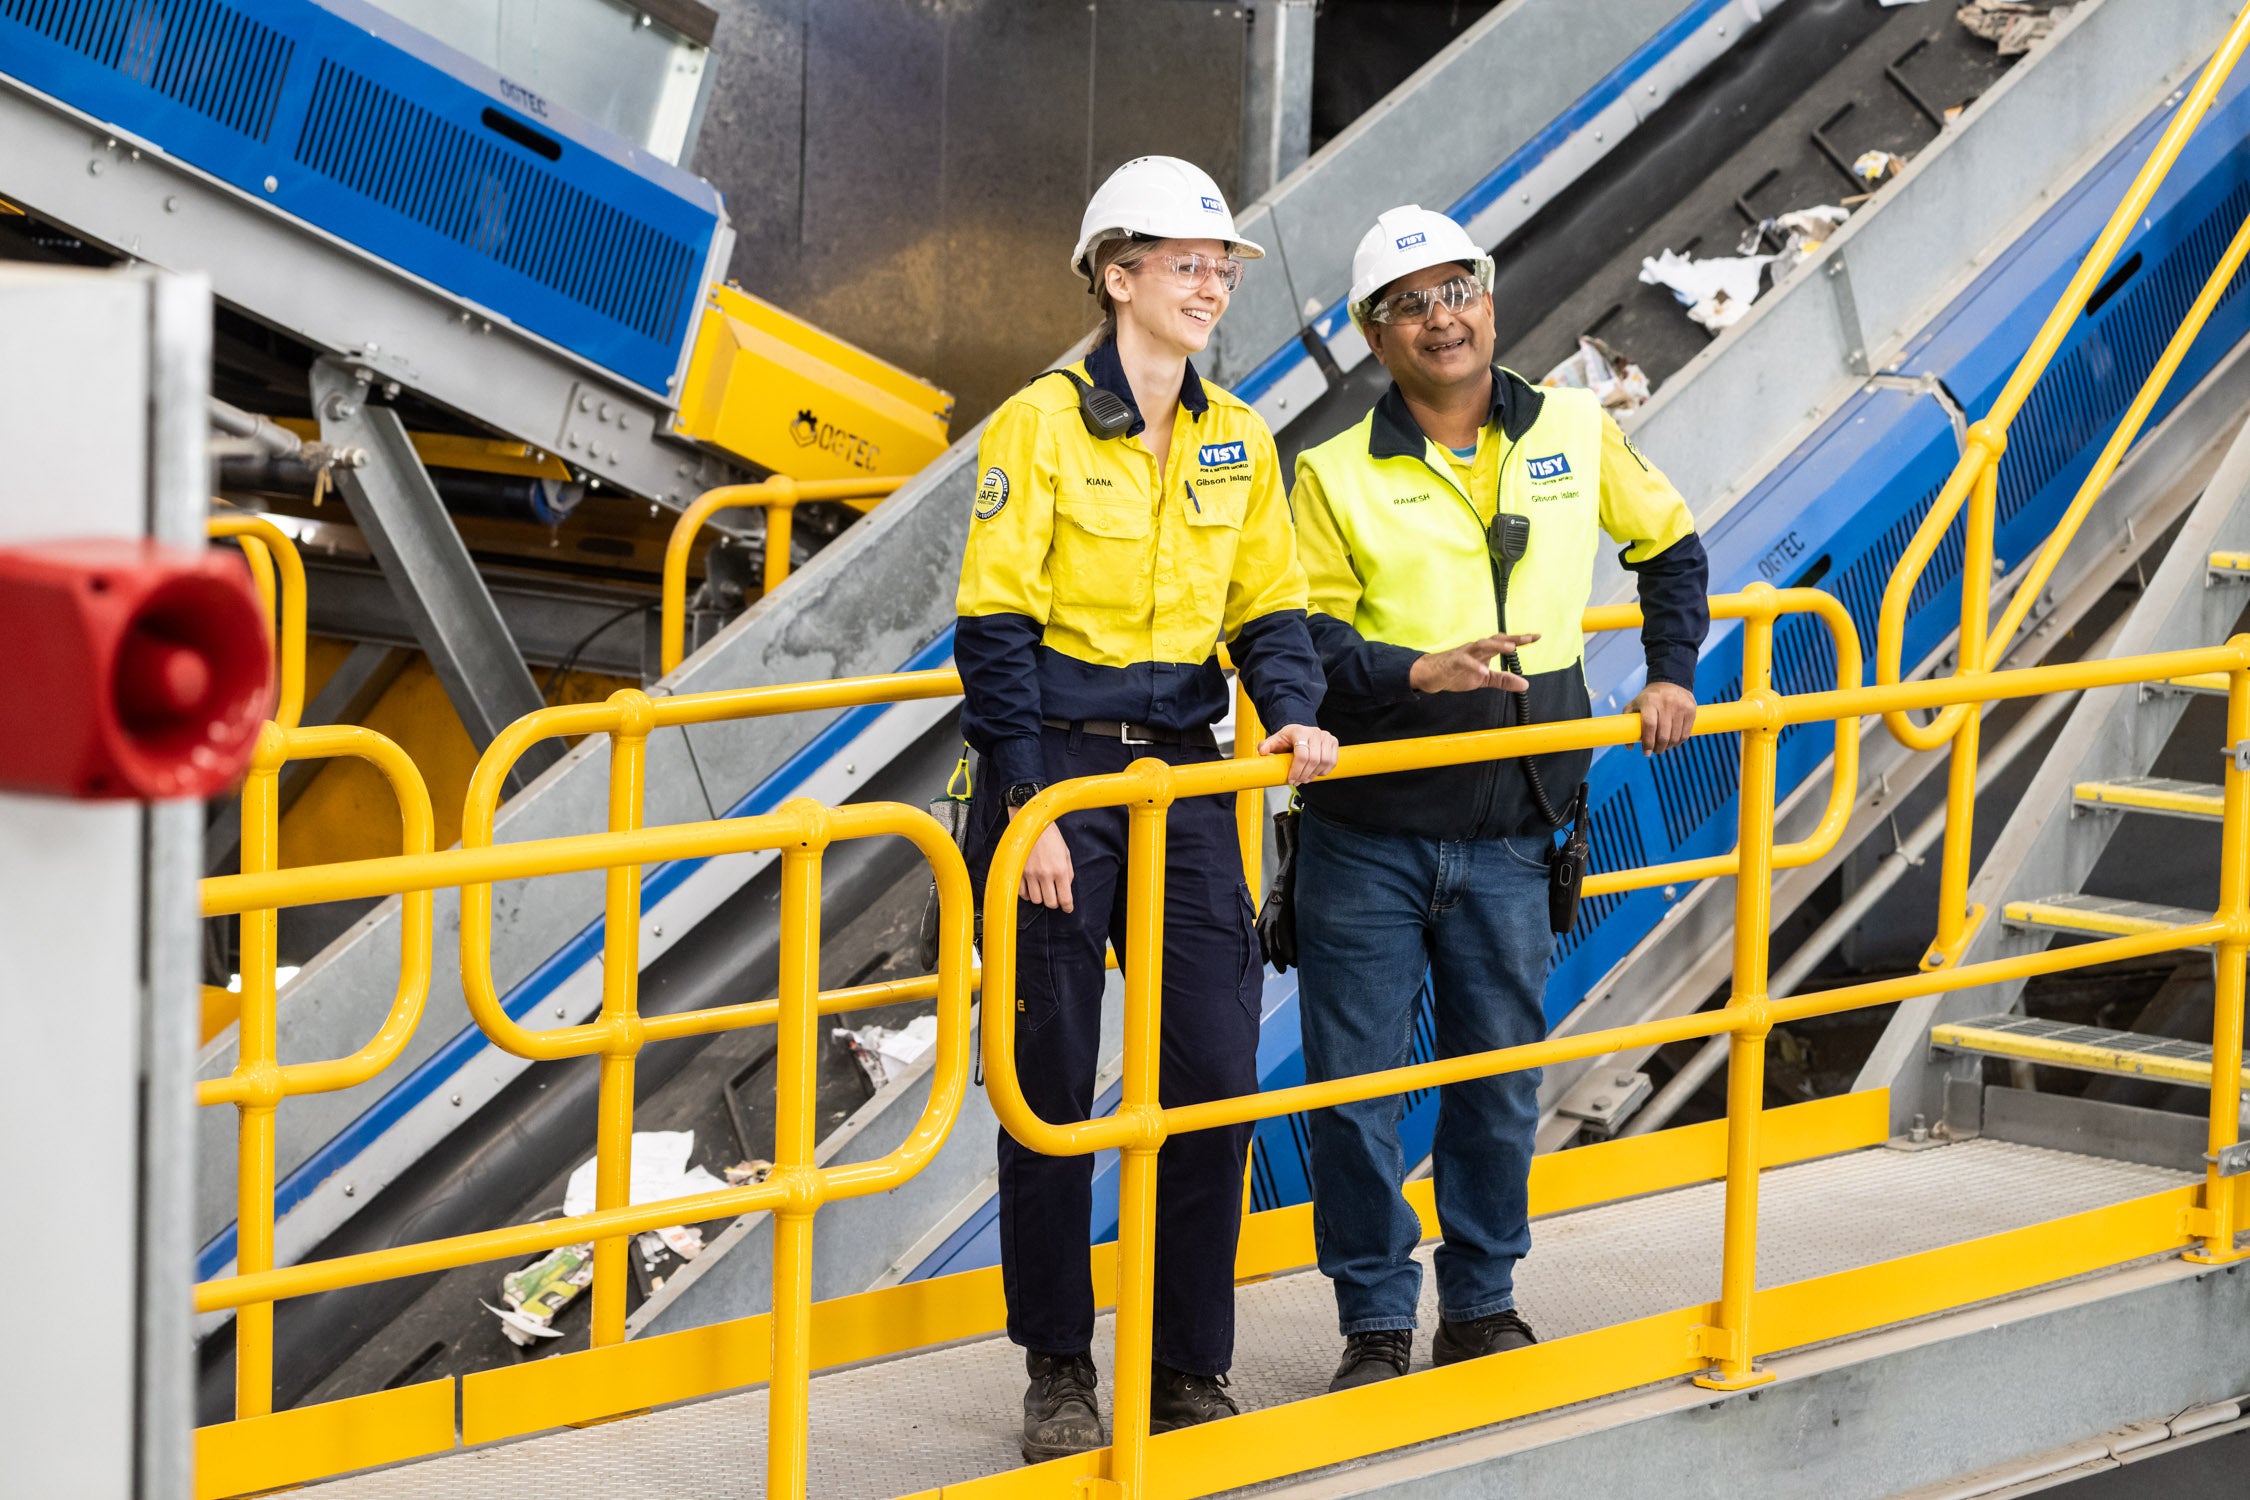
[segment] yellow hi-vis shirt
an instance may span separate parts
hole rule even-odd
[[[1201,379],[1188,367],[1162,470],[1139,434],[1099,440],[1082,421],[1077,387],[1058,373],[1033,381],[992,416],[978,448],[979,479],[957,596],[956,658],[965,674],[968,736],[1012,778],[1032,763],[1027,751],[998,752],[1000,740],[1035,738],[1041,717],[1111,720],[1179,730],[1210,725],[1226,711],[1226,688],[1214,654],[1221,640],[1231,643],[1257,706],[1269,724],[1313,722],[1323,686],[1304,626],[1307,592],[1272,436],[1253,408]],[[1081,378],[1129,396],[1113,347],[1107,345],[1072,369]],[[1038,632],[1035,675],[1000,662],[1011,620]],[[1025,676],[1035,676],[1035,703],[1024,704]]]
[[[1483,429],[1464,485],[1461,459],[1429,438],[1421,455],[1372,455],[1370,430],[1378,414],[1299,456],[1293,502],[1312,609],[1352,625],[1365,637],[1433,653],[1498,631],[1485,533],[1500,507],[1532,518],[1529,548],[1511,572],[1506,630],[1542,636],[1520,653],[1527,674],[1570,667],[1582,657],[1581,617],[1590,597],[1597,528],[1625,546],[1627,563],[1643,563],[1694,532],[1693,516],[1671,483],[1642,457],[1589,391],[1541,387],[1541,408],[1532,428],[1511,442],[1495,418]]]

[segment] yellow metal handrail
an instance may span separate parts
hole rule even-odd
[[[675,670],[685,655],[685,605],[688,562],[695,536],[717,511],[761,506],[766,514],[762,589],[770,594],[789,576],[794,507],[799,504],[825,500],[842,501],[864,511],[908,482],[912,476],[856,479],[800,480],[776,475],[758,483],[725,486],[704,493],[681,512],[668,539],[662,576],[660,658],[663,676]]]
[[[503,1046],[530,1057],[601,1056],[605,1076],[594,1213],[272,1270],[255,1266],[198,1288],[198,1310],[241,1309],[246,1324],[277,1299],[587,1242],[618,1244],[643,1229],[763,1209],[777,1215],[768,1493],[802,1495],[807,1457],[811,1216],[820,1203],[896,1187],[928,1160],[955,1119],[967,1085],[970,967],[967,872],[950,840],[920,811],[876,803],[831,809],[800,801],[761,817],[638,827],[639,770],[648,734],[663,726],[955,693],[952,673],[934,673],[654,699],[628,689],[607,703],[546,709],[503,734],[479,769],[463,848],[217,878],[204,883],[206,915],[268,913],[282,906],[459,887],[463,894],[462,980],[478,1022]],[[1720,1034],[1733,1037],[1727,1130],[1728,1207],[1722,1296],[1696,1337],[1708,1383],[1724,1388],[1758,1381],[1751,1324],[1763,1039],[1776,1022],[2209,942],[2219,945],[2216,1065],[2239,1065],[2242,962],[2249,931],[2250,777],[2228,768],[2222,908],[2212,919],[2167,931],[1775,1002],[1764,995],[1771,873],[1783,856],[1772,835],[1776,741],[1786,725],[1835,722],[1843,757],[1860,716],[2219,672],[2230,685],[2230,733],[2250,738],[2250,637],[2202,651],[2037,668],[1971,678],[1783,696],[1770,686],[1774,622],[1791,609],[1840,615],[1815,592],[1757,587],[1713,605],[1746,623],[1744,699],[1702,708],[1695,732],[1744,736],[1738,851],[1723,862],[1738,875],[1734,998],[1724,1010],[1167,1111],[1157,1103],[1164,810],[1176,797],[1254,791],[1284,780],[1281,757],[1252,757],[1173,768],[1154,761],[1048,789],[1009,827],[988,886],[986,1071],[995,1111],[1033,1148],[1074,1154],[1119,1146],[1126,1159],[1119,1265],[1118,1421],[1106,1473],[1132,1494],[1143,1494],[1154,1150],[1167,1135],[1647,1045]],[[1109,804],[1130,806],[1126,1104],[1110,1119],[1052,1125],[1029,1113],[1013,1074],[1014,895],[1030,840],[1063,811]],[[631,1062],[647,1042],[772,1021],[783,1026],[781,1167],[767,1183],[628,1208]],[[778,848],[783,856],[782,975],[778,999],[671,1017],[637,1015],[638,869],[651,862]],[[874,993],[935,993],[942,1023],[930,1099],[906,1144],[880,1162],[813,1167],[810,1075],[819,1015],[863,1003]],[[910,838],[936,869],[945,926],[939,971],[930,981],[817,992],[819,853],[830,841],[889,834]],[[610,872],[603,1013],[592,1023],[531,1032],[504,1016],[491,979],[491,884],[595,868]],[[598,732],[612,735],[612,831],[494,845],[490,809],[509,763],[538,737]],[[1630,715],[1347,748],[1335,774],[1351,776],[1637,742],[1639,721]],[[2206,1257],[2229,1258],[2241,1208],[2227,1179],[2210,1176],[2190,1226]],[[613,1274],[594,1282],[596,1350],[621,1353],[622,1284]],[[2214,1149],[2234,1141],[2234,1107],[2215,1101],[2209,1130]],[[1653,882],[1645,872],[1609,872],[1621,889]],[[1839,678],[1856,678],[1857,657],[1840,649]]]
[[[1157,1152],[1168,1136],[1692,1038],[1730,1035],[1722,1295],[1694,1340],[1706,1367],[1696,1383],[1724,1391],[1771,1379],[1751,1358],[1765,1040],[1776,1023],[2143,954],[2216,944],[2214,1078],[2235,1077],[2241,1065],[2244,962],[2250,931],[2250,778],[2230,761],[2226,772],[2221,907],[2210,920],[2148,934],[1773,1001],[1767,996],[1777,738],[1786,726],[1924,709],[2171,678],[2190,669],[2227,673],[2230,739],[2250,736],[2250,636],[2211,649],[1786,697],[1771,688],[1774,593],[1755,589],[1746,616],[1743,699],[1702,709],[1694,732],[1743,734],[1732,995],[1724,1009],[1224,1100],[1166,1108],[1159,1099],[1166,809],[1177,799],[1279,784],[1284,769],[1270,759],[1175,766],[1145,758],[1120,773],[1057,784],[1033,799],[1004,832],[986,887],[984,1064],[989,1095],[1003,1126],[1029,1149],[1064,1156],[1115,1148],[1121,1155],[1112,1443],[1098,1472],[1131,1500],[1146,1494]],[[1123,1096],[1112,1116],[1062,1124],[1041,1119],[1026,1102],[1015,1074],[1016,893],[1032,843],[1060,815],[1097,806],[1129,809]],[[1637,714],[1345,748],[1335,777],[1628,744],[1640,736]],[[2187,1230],[2202,1241],[2198,1259],[2231,1262],[2243,1205],[2215,1159],[2239,1134],[2237,1093],[2214,1087],[2207,1132],[2214,1158]]]
[[[300,553],[287,533],[265,516],[232,512],[208,517],[206,534],[215,539],[232,538],[241,549],[267,611],[269,638],[278,667],[278,697],[273,720],[288,729],[297,726],[303,710],[306,654],[306,576]],[[277,599],[276,569],[280,575]]]
[[[2250,219],[2238,232],[2034,562],[1996,627],[1989,620],[1994,568],[1998,470],[2012,424],[2250,42],[2250,7],[2231,25],[1984,417],[1969,427],[1962,456],[1904,550],[1888,581],[1878,616],[1876,676],[1885,685],[1901,680],[1905,621],[1911,599],[1948,529],[1967,505],[1956,675],[1971,676],[1990,670],[2004,655],[2033,604],[2250,248]],[[1922,963],[1930,968],[1958,962],[1983,915],[1967,902],[1981,720],[1971,704],[1959,703],[1919,726],[1902,711],[1884,716],[1895,739],[1918,751],[1951,743],[1937,934]]]

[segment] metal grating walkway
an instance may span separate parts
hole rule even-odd
[[[1761,1196],[1761,1286],[1775,1286],[1922,1251],[2147,1194],[2191,1179],[2167,1170],[2000,1142],[1972,1141],[1917,1153],[1875,1149],[1768,1171]],[[878,1500],[1015,1468],[1023,1358],[1005,1339],[993,1338],[833,1371],[813,1381],[810,1492],[833,1499]],[[762,1497],[765,1395],[760,1389],[710,1399],[618,1423],[555,1433],[317,1485],[325,1500],[614,1500],[620,1496]],[[1518,1276],[1519,1303],[1542,1336],[1562,1336],[1711,1299],[1718,1291],[1723,1187],[1712,1183],[1542,1219]],[[1238,1352],[1232,1392],[1247,1410],[1322,1393],[1340,1347],[1328,1284],[1309,1270],[1244,1286],[1238,1292]],[[1424,1365],[1435,1320],[1435,1287],[1426,1273],[1416,1363]],[[1112,1320],[1103,1317],[1094,1346],[1106,1379]]]

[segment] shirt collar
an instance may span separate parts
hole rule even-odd
[[[1089,382],[1096,387],[1108,391],[1122,400],[1133,413],[1134,420],[1126,435],[1138,435],[1146,426],[1130,385],[1125,376],[1114,340],[1106,340],[1085,357],[1084,365]],[[1208,406],[1207,394],[1192,361],[1188,361],[1184,368],[1178,403],[1199,421]]]
[[[1417,424],[1394,381],[1377,403],[1372,414],[1368,450],[1371,457],[1426,457],[1428,440]],[[1544,402],[1543,391],[1514,372],[1495,364],[1491,408],[1487,425],[1498,425],[1509,442],[1520,440],[1536,421]]]

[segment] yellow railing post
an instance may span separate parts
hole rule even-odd
[[[238,964],[241,978],[236,1074],[248,1083],[238,1098],[237,1274],[248,1274],[273,1268],[276,1113],[283,1091],[279,1066],[276,981],[278,911],[271,906],[243,912],[239,918]],[[241,793],[240,870],[245,874],[271,872],[278,866],[278,774],[286,756],[286,732],[271,721],[263,726]],[[273,1303],[264,1301],[239,1308],[236,1323],[236,1418],[270,1414],[273,1397]]]
[[[1236,794],[1235,816],[1246,881],[1254,910],[1263,899],[1263,847],[1266,798],[1263,789],[1247,788]],[[1235,759],[1253,758],[1266,734],[1255,707],[1237,671],[1234,752]]]
[[[1762,710],[1765,721],[1743,731],[1732,993],[1728,1008],[1736,1017],[1729,1052],[1726,1177],[1721,1297],[1719,1323],[1701,1329],[1699,1353],[1713,1362],[1695,1383],[1727,1391],[1764,1383],[1773,1377],[1752,1362],[1751,1303],[1755,1292],[1761,1120],[1766,1046],[1771,1024],[1767,1002],[1775,787],[1781,701],[1771,688],[1773,617],[1769,587],[1755,584],[1745,593],[1765,593],[1764,607],[1745,617],[1742,703]]]
[[[1127,770],[1143,787],[1130,808],[1127,872],[1128,909],[1125,951],[1119,956],[1124,973],[1123,1072],[1119,1117],[1131,1123],[1131,1134],[1121,1147],[1112,1443],[1108,1478],[1122,1491],[1123,1500],[1137,1500],[1144,1493],[1153,1357],[1154,1250],[1158,1156],[1165,1134],[1159,1091],[1162,1020],[1162,972],[1168,808],[1172,800],[1171,769],[1159,760],[1143,758]]]
[[[2241,757],[2250,751],[2250,672],[2235,670],[2228,674],[2227,744],[2221,748],[2225,758],[2220,902],[2216,913],[2227,933],[2215,947],[2212,1067],[2204,1199],[2191,1229],[2203,1242],[2186,1257],[2209,1265],[2242,1259],[2234,1241],[2242,1219],[2236,1190],[2243,1176],[2223,1173],[2221,1155],[2240,1140],[2241,1078],[2244,1043],[2245,958],[2250,951],[2250,775],[2243,770]]]
[[[773,1211],[772,1363],[769,1387],[767,1489],[769,1500],[797,1500],[806,1493],[809,1463],[809,1394],[814,1214],[819,1202],[819,1171],[813,1162],[818,1138],[817,1114],[821,865],[827,834],[827,810],[810,801],[796,801],[787,807],[805,824],[802,839],[781,849],[781,934],[778,976],[779,1015],[776,1043],[777,1107],[773,1177],[783,1180],[787,1197]]]
[[[613,865],[606,872],[600,1056],[597,1113],[596,1210],[625,1208],[630,1204],[636,1060],[644,1036],[637,1009],[642,868],[630,862]],[[643,826],[647,738],[654,724],[651,701],[637,690],[623,689],[608,701],[622,712],[611,732],[608,825],[612,833],[637,831]],[[624,1342],[630,1238],[614,1236],[595,1241],[592,1286],[591,1345],[600,1347]]]
[[[1962,715],[1952,737],[1936,938],[1920,963],[1926,969],[1957,963],[1983,914],[1981,908],[1971,911],[1967,897],[1971,864],[1982,713],[1973,704]],[[1962,607],[1955,676],[1980,677],[1989,667],[1986,657],[1993,564],[1999,464],[2006,442],[2005,434],[1991,421],[1978,423],[1974,438],[1990,456],[1974,478],[1967,511],[1962,582]]]
[[[791,550],[793,538],[793,513],[799,498],[798,486],[794,480],[780,475],[765,482],[769,493],[764,502],[766,526],[763,548],[762,589],[770,594],[785,581],[791,570]]]

